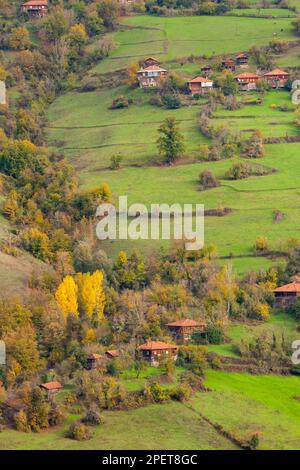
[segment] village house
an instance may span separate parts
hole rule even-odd
[[[95,353],[91,353],[87,358],[87,368],[90,370],[95,369],[99,367],[103,364],[103,356],[99,354]]]
[[[212,72],[212,67],[209,65],[203,65],[205,66],[201,67],[201,72],[205,75],[207,76],[208,75]]]
[[[138,351],[142,354],[142,358],[148,362],[152,365],[158,365],[161,358],[166,358],[170,357],[175,361],[177,358],[177,346],[172,344],[159,341],[148,341],[148,342],[138,347]]]
[[[192,94],[192,95],[205,93],[212,89],[213,85],[213,81],[207,78],[201,77],[197,77],[188,82],[188,86]]]
[[[289,79],[289,75],[287,72],[283,71],[280,69],[275,69],[271,71],[264,74],[264,79],[266,80],[270,87],[275,88],[284,88],[286,84]]]
[[[289,306],[292,302],[294,302],[297,297],[300,297],[300,283],[298,282],[293,282],[286,285],[277,288],[273,291],[275,295],[275,305],[278,307],[285,307]]]
[[[239,54],[235,57],[236,65],[241,68],[247,68],[248,66],[248,58],[247,54],[242,53],[240,54]]]
[[[240,74],[235,76],[235,78],[240,86],[240,90],[245,91],[255,90],[257,82],[260,78],[257,74],[251,73],[242,73]]]
[[[49,381],[51,382],[44,383],[40,385],[40,388],[44,390],[46,393],[48,400],[52,400],[61,388],[63,388],[63,386],[57,381]]]
[[[6,103],[6,86],[4,81],[0,81],[0,105],[5,105]]]
[[[48,4],[47,0],[31,0],[27,2],[22,4],[21,8],[22,12],[24,12],[28,14],[30,18],[34,19],[35,18],[41,18],[47,15],[48,9]]]
[[[232,72],[234,72],[236,67],[235,62],[233,59],[226,59],[222,61],[222,64],[223,68]]]
[[[155,65],[159,65],[159,61],[156,58],[152,57],[147,57],[149,58],[145,59],[144,64],[143,62],[145,68],[146,67],[153,66]]]
[[[167,75],[167,70],[166,70],[162,68],[157,65],[153,65],[140,69],[137,73],[137,77],[141,88],[157,87],[160,83],[163,78]]]
[[[191,319],[185,319],[172,322],[166,324],[166,325],[170,331],[175,340],[181,342],[185,342],[190,340],[193,333],[197,331],[198,332],[206,333],[205,332],[208,323],[204,322],[196,321]]]
[[[107,357],[107,358],[111,359],[119,357],[120,355],[119,351],[115,349],[116,350],[109,350],[105,352],[105,354]]]

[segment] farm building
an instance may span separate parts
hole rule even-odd
[[[172,322],[166,324],[166,325],[175,339],[181,342],[189,341],[194,331],[199,331],[204,333],[207,326],[206,322],[201,322],[190,319],[185,319]]]
[[[201,67],[201,72],[205,75],[209,75],[212,71],[212,67],[209,65],[203,65],[205,66]]]
[[[31,18],[41,18],[47,15],[48,9],[48,4],[47,0],[31,0],[21,5],[21,11],[27,13],[30,17]]]
[[[120,354],[118,350],[109,350],[105,352],[105,355],[109,358],[111,359],[116,358],[120,356]]]
[[[236,67],[235,62],[233,59],[226,59],[222,61],[222,65],[224,69],[234,72]]]
[[[284,88],[289,78],[289,74],[287,72],[283,71],[280,69],[275,69],[269,72],[268,72],[263,76],[268,83],[272,88]]]
[[[145,59],[144,63],[144,67],[154,66],[155,65],[159,65],[159,61],[156,58],[152,57],[147,57],[149,58]]]
[[[260,78],[257,74],[251,73],[243,73],[236,76],[235,77],[242,91],[246,91],[255,90],[257,82]]]
[[[298,297],[300,297],[300,283],[298,282],[293,282],[286,285],[279,287],[274,290],[275,298],[275,302],[276,306],[281,307],[285,307],[289,305]]]
[[[137,73],[137,77],[141,88],[157,87],[161,81],[167,74],[167,70],[164,69],[156,65],[152,65],[145,68],[140,69]]]
[[[103,362],[103,356],[99,354],[95,353],[91,353],[87,358],[87,367],[89,370],[94,369],[100,366]]]
[[[213,81],[207,78],[201,77],[197,77],[192,80],[188,82],[188,86],[192,94],[199,94],[207,92],[213,87]]]
[[[46,391],[47,398],[49,399],[53,399],[54,397],[63,386],[57,381],[49,381],[51,382],[44,383],[40,385],[40,389],[41,388]]]
[[[5,105],[6,103],[6,86],[4,81],[0,81],[0,105]]]
[[[241,53],[242,54],[238,54],[235,58],[236,64],[238,67],[244,68],[247,68],[248,66],[248,58],[247,54]]]
[[[158,365],[160,358],[165,357],[171,357],[175,361],[177,358],[177,346],[172,344],[159,341],[148,341],[148,342],[138,347],[138,351],[142,352],[142,358],[149,362],[153,365]]]

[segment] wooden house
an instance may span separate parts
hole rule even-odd
[[[141,69],[137,72],[137,77],[141,88],[146,88],[155,87],[159,86],[159,85],[161,81],[167,74],[167,70],[164,69],[156,65],[152,65]]]
[[[166,325],[170,331],[175,340],[181,342],[185,342],[191,339],[192,334],[197,331],[205,333],[206,328],[208,323],[204,322],[197,321],[190,319],[184,319],[173,322],[167,323]]]
[[[293,282],[286,285],[277,288],[273,291],[275,295],[275,302],[276,306],[281,307],[285,307],[289,306],[292,302],[294,302],[297,297],[300,297],[300,283],[298,282]]]
[[[248,55],[243,53],[239,54],[235,57],[235,59],[236,65],[241,68],[247,68],[248,66]]]
[[[286,72],[278,68],[264,74],[263,76],[265,80],[266,80],[270,87],[275,88],[284,88],[286,84],[289,79],[289,74]]]
[[[156,58],[152,57],[147,57],[149,58],[145,59],[144,64],[143,62],[145,68],[146,67],[153,66],[157,66],[159,65],[159,61]]]
[[[21,8],[22,12],[24,12],[28,14],[31,19],[40,18],[41,18],[47,15],[48,11],[48,4],[47,0],[31,0],[27,2],[22,4]]]
[[[234,72],[236,67],[235,62],[233,59],[224,59],[222,62],[222,67],[227,70]]]
[[[105,352],[105,354],[107,357],[107,358],[111,359],[119,357],[120,355],[119,351],[115,349],[116,350],[109,350]]]
[[[203,65],[205,66],[201,67],[201,72],[205,75],[207,76],[208,75],[212,72],[212,67],[209,65]]]
[[[53,399],[60,389],[64,387],[57,381],[49,381],[51,382],[44,383],[40,385],[40,389],[41,387],[46,393],[47,397],[49,400]]]
[[[166,357],[164,358],[171,357],[175,361],[177,358],[177,346],[172,344],[159,341],[151,341],[151,340],[146,343],[138,347],[138,351],[142,354],[143,359],[150,363],[152,365],[158,365],[161,358]]]
[[[99,367],[103,364],[103,356],[99,354],[95,353],[91,353],[87,358],[87,368],[90,370],[95,369]]]
[[[192,95],[205,93],[212,89],[213,87],[213,81],[207,78],[201,77],[197,77],[188,82],[188,86],[192,94]]]
[[[251,73],[241,73],[243,74],[236,75],[235,78],[240,86],[240,90],[244,91],[248,91],[255,90],[257,82],[260,78],[257,74]]]

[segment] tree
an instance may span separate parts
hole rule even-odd
[[[98,12],[103,21],[104,26],[110,29],[114,29],[116,27],[118,19],[119,13],[120,7],[119,9],[119,4],[117,0],[103,0],[99,3],[98,8]]]
[[[137,86],[138,86],[138,84],[137,73],[139,69],[139,65],[136,63],[130,63],[127,69],[127,85],[133,88]]]
[[[70,30],[68,34],[68,39],[70,46],[76,50],[80,50],[82,47],[86,42],[88,37],[85,28],[83,24],[76,24],[72,26],[71,26]]]
[[[222,90],[225,96],[233,95],[237,93],[238,89],[238,85],[236,79],[235,81],[234,75],[230,72],[226,70],[222,73],[222,74],[219,80],[219,83]]]
[[[56,299],[65,316],[65,317],[72,315],[78,318],[78,304],[77,299],[78,287],[75,282],[71,275],[66,276],[58,287],[55,296]]]
[[[68,28],[68,21],[66,18],[64,10],[59,6],[55,6],[57,7],[52,8],[50,13],[45,20],[43,26],[46,33],[46,36],[49,41],[56,42],[67,32]]]
[[[48,428],[48,420],[49,406],[46,402],[44,395],[42,391],[39,387],[34,387],[30,393],[28,399],[27,420],[28,424],[33,431],[39,432],[43,428]]]
[[[11,49],[16,50],[23,50],[28,48],[30,43],[29,34],[28,30],[24,27],[17,27],[12,29],[9,38],[9,45]]]
[[[102,319],[104,310],[105,302],[105,295],[103,287],[103,272],[96,270],[92,275],[89,273],[81,274],[83,273],[77,273],[76,280],[78,288],[78,292],[79,304],[82,312],[90,318],[98,321]]]
[[[27,228],[22,235],[22,243],[25,249],[31,253],[37,258],[45,261],[51,258],[50,242],[49,238],[47,234],[41,231],[36,228]]]
[[[178,124],[174,118],[166,118],[162,125],[158,129],[160,136],[157,140],[157,144],[158,148],[160,154],[164,156],[164,159],[167,164],[173,164],[179,156],[185,149],[184,143],[184,136],[180,133],[179,129]]]

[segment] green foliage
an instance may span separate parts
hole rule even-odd
[[[185,148],[184,143],[184,138],[179,129],[178,124],[174,118],[167,118],[162,125],[158,129],[160,136],[157,141],[159,153],[163,155],[164,159],[167,164],[173,164],[183,152]]]

